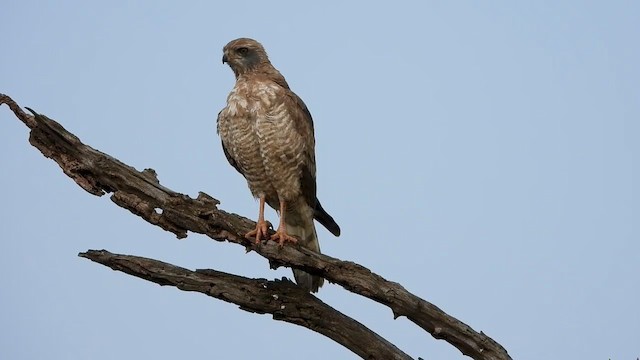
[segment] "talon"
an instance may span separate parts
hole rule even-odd
[[[298,243],[298,239],[288,234],[286,229],[285,214],[286,206],[285,201],[281,200],[280,203],[280,222],[278,228],[275,233],[270,240],[277,241],[280,247],[284,246],[285,242],[290,242],[294,244]]]
[[[250,240],[255,239],[255,244],[259,244],[262,239],[267,239],[268,231],[268,224],[267,222],[263,220],[259,220],[256,225],[255,229],[245,234],[245,238],[249,239]]]
[[[262,238],[267,239],[268,231],[269,227],[271,224],[264,220],[264,213],[265,197],[260,195],[259,210],[259,215],[258,220],[256,224],[256,228],[246,234],[245,233],[245,238],[250,240],[255,237],[255,244],[259,244]]]
[[[290,242],[294,244],[298,243],[298,239],[292,236],[287,234],[286,230],[279,228],[274,235],[271,236],[271,240],[276,241],[277,241],[280,247],[283,247],[286,242]]]

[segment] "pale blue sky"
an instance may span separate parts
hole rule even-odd
[[[4,1],[0,13],[0,92],[57,120],[88,144],[140,169],[154,167],[163,185],[192,196],[202,190],[223,201],[220,207],[255,219],[258,209],[242,178],[226,162],[215,131],[215,118],[235,80],[229,68],[221,64],[221,47],[236,37],[253,37],[264,44],[273,62],[311,109],[316,127],[319,199],[343,228],[339,239],[319,229],[322,250],[329,255],[359,262],[429,301],[504,345],[514,359],[634,359],[640,355],[640,196],[638,191],[640,116],[640,3],[632,1],[440,2],[347,3],[255,2],[54,2]],[[189,268],[211,268],[253,277],[290,277],[290,269],[269,270],[267,261],[236,246],[193,235],[181,241],[109,202],[85,193],[27,142],[27,129],[3,106],[0,110],[0,186],[3,196],[0,232],[0,359],[18,359],[259,358],[354,359],[350,351],[308,330],[238,310],[235,306],[200,295],[154,285],[76,257],[77,253],[92,248],[156,258]],[[417,359],[459,359],[463,356],[447,343],[435,340],[404,318],[393,321],[391,310],[327,284],[318,297],[375,330]]]

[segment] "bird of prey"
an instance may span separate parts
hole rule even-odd
[[[268,225],[264,218],[264,207],[265,203],[279,212],[280,218],[279,225],[271,240],[278,241],[281,246],[287,242],[296,243],[315,252],[320,252],[314,221],[318,221],[334,235],[339,236],[341,230],[334,220],[322,207],[316,196],[315,140],[312,117],[304,102],[290,89],[284,77],[272,65],[263,46],[253,39],[239,38],[224,45],[222,62],[228,64],[235,74],[236,82],[227,99],[227,106],[218,113],[217,130],[221,138],[224,154],[229,162],[246,180],[253,196],[259,200],[259,213],[256,228],[245,235],[257,243],[268,236]],[[324,278],[293,269],[294,277],[298,285],[315,293],[323,283]]]

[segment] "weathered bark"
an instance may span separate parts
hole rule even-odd
[[[155,171],[148,169],[141,172],[104,153],[98,151],[86,145],[56,122],[31,110],[33,116],[25,113],[8,96],[0,94],[0,104],[7,103],[15,115],[31,129],[29,142],[46,156],[57,162],[64,172],[89,193],[100,196],[110,192],[112,201],[149,222],[175,234],[179,238],[187,237],[187,231],[204,234],[217,241],[226,241],[242,245],[268,259],[273,269],[282,266],[297,268],[322,277],[354,293],[364,296],[389,307],[396,317],[404,316],[428,332],[436,339],[443,339],[460,350],[464,354],[476,359],[511,359],[504,348],[482,332],[477,332],[462,322],[444,312],[434,305],[409,292],[397,283],[389,281],[358,264],[341,260],[294,246],[280,247],[271,241],[256,245],[244,238],[244,234],[255,227],[255,223],[249,219],[218,209],[219,201],[201,192],[196,199],[173,191],[159,184]]]
[[[116,270],[162,285],[174,286],[182,290],[199,292],[221,300],[239,305],[242,310],[261,314],[270,313],[274,319],[284,321],[305,327],[331,338],[365,359],[389,359],[406,360],[411,358],[386,340],[355,320],[343,314],[288,280],[278,281],[268,281],[264,279],[252,279],[208,269],[192,271],[156,260],[136,256],[113,254],[105,250],[90,250],[79,255]]]

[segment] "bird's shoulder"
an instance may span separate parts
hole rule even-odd
[[[236,83],[229,95],[227,99],[227,106],[223,111],[222,115],[245,116],[244,111],[248,111],[260,109],[267,112],[271,110],[280,112],[285,111],[294,122],[296,130],[301,134],[313,137],[313,122],[311,114],[307,106],[301,98],[294,92],[290,88],[284,77],[275,69],[273,71],[254,73],[242,75],[236,79]]]

